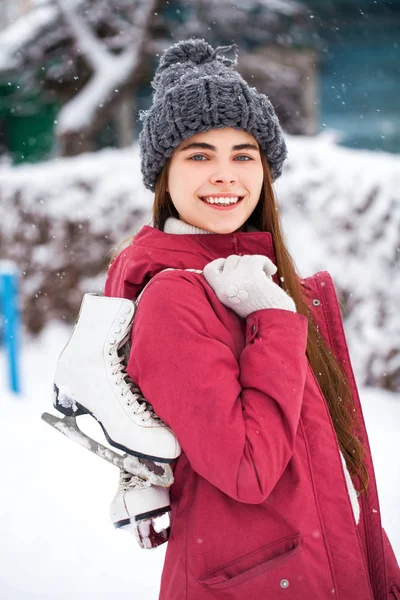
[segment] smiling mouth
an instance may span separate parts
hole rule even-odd
[[[200,197],[200,200],[206,204],[213,207],[223,207],[221,208],[237,206],[235,205],[240,204],[244,197],[245,196],[231,196],[236,200],[232,200],[229,198],[224,198],[222,197],[218,198],[216,197],[207,199],[203,197]]]

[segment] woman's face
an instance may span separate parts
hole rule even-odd
[[[203,133],[198,133],[183,141],[175,150],[171,158],[168,179],[168,191],[182,221],[214,233],[231,233],[240,229],[254,210],[259,199],[263,181],[263,170],[258,142],[252,135],[243,130],[230,128],[213,129]],[[226,203],[228,198],[233,201],[239,199],[234,203],[222,206],[214,202],[218,199],[222,202],[221,197]]]

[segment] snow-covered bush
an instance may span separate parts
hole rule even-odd
[[[0,168],[0,203],[2,210],[2,218],[0,224],[0,257],[13,259],[18,263],[21,275],[21,297],[24,322],[28,330],[34,333],[39,331],[50,319],[61,319],[71,323],[75,319],[83,294],[88,291],[102,292],[106,268],[116,246],[137,231],[147,217],[153,196],[142,185],[138,155],[134,149],[116,151],[106,150],[73,158],[66,158],[36,165]]]
[[[318,270],[328,270],[333,277],[342,307],[350,350],[356,373],[364,383],[381,386],[393,390],[400,388],[400,157],[392,154],[350,149],[335,145],[335,135],[327,132],[316,137],[289,137],[289,156],[284,174],[277,184],[277,194],[282,206],[283,220],[288,242],[302,275],[308,275]]]
[[[337,146],[332,136],[326,134],[311,138],[287,136],[289,156],[276,188],[287,240],[301,275],[306,276],[318,270],[329,270],[333,276],[342,306],[346,331],[357,376],[361,382],[393,389],[400,389],[400,208],[400,156],[352,150]],[[137,148],[125,150],[108,150],[36,165],[0,168],[0,201],[3,215],[0,224],[0,257],[16,259],[21,272],[22,307],[27,330],[38,332],[48,320],[55,318],[73,322],[84,291],[102,291],[106,266],[113,250],[120,242],[134,233],[149,219],[152,196],[142,185]]]

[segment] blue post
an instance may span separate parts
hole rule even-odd
[[[20,386],[19,367],[19,346],[20,324],[20,315],[18,303],[18,273],[16,265],[13,262],[4,260],[0,262],[0,315],[2,319],[2,339],[7,355],[8,360],[9,382],[10,389],[15,393],[19,394],[21,390]]]

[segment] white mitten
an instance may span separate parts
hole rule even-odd
[[[205,278],[223,304],[242,317],[246,317],[253,312],[261,309],[272,308],[277,308],[296,312],[296,307],[292,298],[272,280],[272,275],[276,273],[277,268],[268,257],[260,255],[248,255],[242,256],[232,255],[227,258],[219,258],[207,264],[203,271]]]

